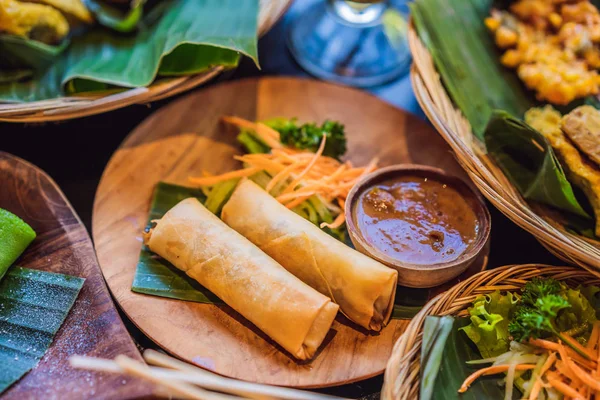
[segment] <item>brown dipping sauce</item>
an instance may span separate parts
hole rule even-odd
[[[479,228],[477,216],[463,196],[456,190],[450,186],[428,178],[413,176],[404,176],[375,185],[362,193],[354,209],[356,222],[365,240],[388,256],[403,262],[414,264],[435,264],[453,261],[466,251],[471,244],[475,242]]]

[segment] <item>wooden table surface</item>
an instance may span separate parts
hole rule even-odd
[[[61,188],[88,229],[91,229],[91,216],[94,197],[101,175],[110,157],[124,138],[136,125],[153,112],[174,100],[168,99],[146,106],[134,106],[97,116],[59,123],[17,125],[0,122],[0,149],[25,159],[45,170]],[[530,235],[516,226],[488,203],[493,221],[491,245],[490,267],[519,263],[544,263],[558,265],[565,264],[549,253]],[[283,31],[290,17],[303,8],[308,0],[302,0],[295,3],[284,19],[259,42],[259,54],[263,67],[261,71],[257,70],[252,63],[245,60],[236,71],[225,73],[217,81],[265,75],[294,75],[307,76],[294,63],[286,50]],[[418,108],[407,77],[385,86],[373,89],[373,93],[422,117],[423,112]],[[379,376],[359,383],[321,390],[326,393],[356,398],[364,396],[375,398],[381,387],[383,377]],[[137,342],[143,347],[155,346],[131,324],[126,322],[127,327]]]

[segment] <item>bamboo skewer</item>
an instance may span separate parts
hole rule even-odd
[[[117,356],[114,361],[110,360],[79,356],[73,356],[70,360],[71,365],[75,368],[114,373],[126,374],[147,380],[167,388],[169,394],[179,398],[199,400],[227,400],[245,398],[256,400],[270,400],[274,399],[297,400],[327,400],[342,399],[338,397],[299,390],[240,381],[215,374],[153,350],[146,350],[143,357],[149,365],[143,364],[123,355]]]

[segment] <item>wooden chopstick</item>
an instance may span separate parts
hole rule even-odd
[[[193,383],[209,389],[235,394],[256,400],[270,399],[301,400],[325,400],[342,399],[338,397],[310,392],[306,391],[246,382],[224,377],[179,360],[160,352],[154,350],[148,349],[143,354],[145,360],[150,364],[174,369],[179,371],[188,373],[190,377],[194,377],[193,380],[185,380],[186,382]]]
[[[151,367],[123,355],[117,356],[114,361],[89,357],[73,356],[70,360],[71,365],[76,368],[115,373],[123,373],[147,380],[167,388],[170,394],[184,399],[217,400],[227,400],[245,398],[256,400],[271,400],[275,399],[294,400],[332,400],[341,398],[333,396],[299,390],[253,383],[227,378],[208,371],[153,350],[146,350],[143,355],[147,363],[155,366]],[[212,391],[222,392],[216,394]],[[228,393],[235,396],[220,393]]]
[[[72,367],[82,369],[106,372],[123,373],[150,381],[156,384],[161,385],[169,389],[169,394],[181,399],[198,400],[237,400],[240,398],[227,395],[206,391],[195,386],[178,380],[168,379],[161,372],[154,369],[123,355],[118,355],[114,361],[89,357],[73,356],[69,360]]]

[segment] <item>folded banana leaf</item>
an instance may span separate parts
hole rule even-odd
[[[0,283],[0,367],[0,394],[36,366],[51,344],[56,333],[64,321],[75,301],[84,282],[84,279],[58,274],[16,267],[12,267]]]
[[[83,0],[88,9],[93,13],[96,20],[101,24],[116,31],[126,33],[134,31],[137,27],[143,14],[145,0],[133,0],[127,10],[122,10],[106,2],[106,0]]]
[[[62,97],[66,86],[76,92],[83,87],[87,92],[90,87],[101,89],[114,86],[124,88],[144,87],[150,84],[160,75],[178,75],[202,72],[215,65],[237,66],[239,54],[244,54],[257,62],[257,34],[258,0],[163,0],[144,15],[135,33],[124,35],[100,27],[73,38],[69,47],[51,66],[37,72],[33,80],[25,82],[14,82],[10,84],[0,84],[0,102],[27,102]],[[77,84],[69,85],[74,80]]]
[[[483,140],[483,134],[494,109],[504,110],[517,117],[522,117],[526,111],[535,104],[530,93],[526,91],[514,71],[503,66],[500,62],[500,55],[490,34],[484,24],[484,19],[489,13],[493,0],[416,0],[411,6],[412,16],[420,38],[428,49],[434,59],[436,67],[451,97],[470,123],[477,137]]]
[[[213,304],[223,304],[219,298],[207,289],[165,260],[154,254],[145,246],[143,245],[136,269],[132,286],[132,291],[138,293],[188,301]],[[170,209],[183,200],[190,197],[196,197],[199,201],[204,202],[206,197],[201,190],[160,182],[156,186],[151,204],[148,220],[148,224],[153,220],[159,219]],[[396,301],[392,315],[393,319],[408,319],[416,315],[429,298],[429,289],[403,288],[397,292]]]
[[[543,203],[588,219],[590,217],[578,200],[571,185],[567,179],[561,166],[550,145],[542,135],[525,123],[502,111],[494,111],[485,132],[485,143],[488,152],[503,170],[509,179],[514,183],[525,198]]]
[[[43,43],[12,35],[0,34],[0,53],[3,57],[0,57],[0,69],[7,71],[18,69],[25,69],[40,70],[46,68],[54,62],[65,50],[69,44],[69,40],[64,40],[59,46],[52,46]]]
[[[465,393],[458,394],[458,390],[467,377],[482,366],[470,366],[465,362],[482,358],[475,347],[470,342],[465,333],[460,331],[459,329],[470,324],[470,318],[439,317],[430,316],[426,318],[420,368],[421,392],[427,395],[432,399],[453,399],[470,400],[493,399],[505,399],[504,387],[499,386],[498,382],[502,375],[485,376],[477,379]],[[513,390],[513,399],[519,399],[519,391]],[[449,323],[453,324],[449,330]],[[446,320],[452,318],[453,321]]]

